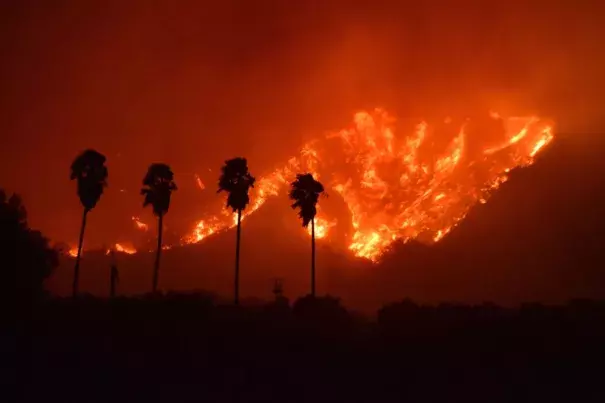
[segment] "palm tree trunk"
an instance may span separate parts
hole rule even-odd
[[[114,276],[113,269],[111,269],[110,278],[110,298],[114,298],[115,296],[116,287],[115,280]]]
[[[234,295],[234,301],[235,305],[239,305],[239,272],[240,250],[241,226],[241,214],[242,210],[240,209],[238,210],[237,223],[236,248],[235,267],[235,272]]]
[[[79,272],[81,253],[82,249],[86,223],[88,209],[85,208],[83,213],[81,229],[79,239],[77,255],[74,270],[74,274],[72,288],[72,297],[76,297],[78,293],[79,281]]]
[[[157,292],[160,261],[162,246],[163,220],[163,214],[160,214],[158,220],[158,239],[154,269],[153,281],[152,292],[155,293]]]
[[[315,286],[315,232],[314,217],[311,221],[311,226],[312,232],[311,230],[312,251],[311,272],[311,293],[312,297],[315,297],[316,293]]]

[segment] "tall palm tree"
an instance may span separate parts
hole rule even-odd
[[[162,246],[163,220],[164,215],[168,212],[172,192],[178,189],[174,181],[174,175],[171,169],[167,164],[159,163],[155,163],[150,165],[146,174],[143,180],[143,187],[140,194],[145,196],[143,206],[152,205],[154,216],[158,217],[158,234],[156,256],[154,267],[152,290],[154,294],[157,290],[159,269]]]
[[[291,183],[291,189],[288,197],[295,202],[290,206],[294,209],[300,209],[298,214],[302,221],[302,225],[306,228],[311,222],[311,239],[312,247],[311,270],[311,294],[314,298],[316,293],[315,282],[315,218],[317,211],[317,204],[320,195],[324,193],[324,187],[320,182],[314,179],[311,173],[297,174],[296,180]]]
[[[250,202],[248,193],[250,188],[254,186],[255,179],[249,172],[246,158],[237,157],[226,161],[221,170],[217,192],[227,191],[228,195],[226,204],[227,208],[232,208],[233,212],[237,212],[236,254],[235,263],[234,303],[239,305],[239,271],[240,249],[241,227],[241,218],[242,212]]]
[[[77,193],[84,208],[78,246],[76,261],[74,269],[74,275],[72,289],[72,294],[74,297],[78,294],[80,260],[85,230],[87,215],[97,204],[107,184],[108,170],[105,165],[106,157],[95,150],[89,149],[78,155],[72,163],[71,167],[70,180],[77,180]]]

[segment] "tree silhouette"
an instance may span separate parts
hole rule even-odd
[[[291,183],[291,189],[288,197],[295,202],[290,206],[294,209],[300,209],[298,214],[302,221],[302,225],[306,228],[311,222],[311,242],[312,246],[311,269],[311,294],[314,298],[316,293],[315,286],[315,230],[314,219],[316,215],[319,196],[324,193],[324,187],[320,182],[314,179],[311,173],[297,174],[296,180]]]
[[[232,208],[234,212],[237,212],[237,224],[236,247],[234,295],[234,300],[235,304],[239,304],[239,263],[241,228],[241,216],[242,212],[250,202],[248,193],[250,188],[254,186],[255,179],[249,172],[246,158],[237,157],[226,161],[221,170],[217,192],[226,191],[228,195],[226,204],[227,208]]]
[[[108,170],[105,165],[106,157],[95,150],[89,149],[83,152],[72,162],[70,180],[77,180],[77,193],[84,208],[78,245],[78,249],[74,271],[72,294],[74,297],[78,294],[80,260],[84,236],[87,216],[88,212],[94,208],[100,199],[104,189],[107,185]]]
[[[143,187],[140,194],[145,196],[143,206],[152,205],[154,215],[158,217],[158,234],[156,256],[154,268],[152,291],[154,294],[157,290],[159,269],[162,246],[163,220],[164,215],[168,212],[169,208],[171,195],[173,191],[178,190],[174,180],[174,175],[171,169],[167,164],[159,163],[151,164],[143,180]]]
[[[32,230],[28,227],[26,211],[19,196],[15,195],[8,197],[4,190],[0,189],[0,240],[0,253],[3,257],[2,272],[2,285],[1,296],[11,302],[3,304],[5,307],[22,308],[24,303],[28,303],[41,296],[44,290],[43,285],[44,281],[58,265],[58,252],[49,246],[49,241],[38,231]]]

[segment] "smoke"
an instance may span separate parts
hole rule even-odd
[[[255,174],[262,175],[295,151],[307,139],[343,126],[355,110],[383,105],[400,117],[463,115],[494,108],[511,115],[535,114],[553,117],[560,131],[594,131],[603,120],[597,99],[605,86],[601,73],[605,63],[598,49],[603,34],[596,5],[534,2],[517,5],[476,2],[437,2],[353,4],[349,1],[278,3],[221,2],[187,3],[134,1],[96,2],[64,1],[50,3],[35,0],[11,3],[2,14],[0,44],[2,54],[0,106],[5,113],[1,123],[0,184],[23,194],[33,224],[56,240],[76,240],[80,214],[74,187],[66,178],[70,159],[85,147],[96,147],[108,156],[110,187],[91,219],[90,244],[101,244],[124,235],[133,214],[142,216],[138,188],[148,163],[164,160],[173,166],[181,189],[175,197],[167,226],[188,222],[189,212],[204,209],[194,192],[193,174],[208,173],[204,180],[211,188],[214,179],[208,168],[216,170],[225,158],[246,154]]]

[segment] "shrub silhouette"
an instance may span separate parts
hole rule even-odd
[[[44,281],[58,265],[58,252],[50,246],[49,241],[40,232],[30,229],[27,222],[27,214],[20,197],[14,194],[8,197],[5,191],[0,188],[0,240],[0,253],[3,257],[2,268],[2,297],[16,304],[12,306],[21,307],[44,296]]]

